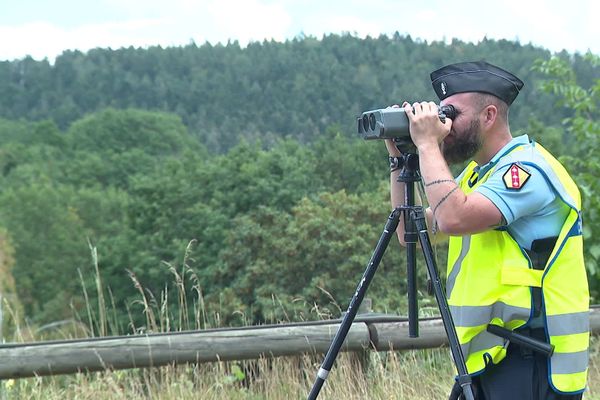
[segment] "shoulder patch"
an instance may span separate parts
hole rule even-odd
[[[528,180],[531,174],[528,172],[521,166],[516,163],[512,163],[507,169],[503,176],[503,180],[507,189],[519,190],[523,187]]]

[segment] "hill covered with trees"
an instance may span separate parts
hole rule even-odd
[[[508,41],[485,40],[477,45],[455,41],[448,45],[439,42],[427,43],[400,36],[361,39],[351,36],[329,35],[320,40],[311,37],[294,39],[283,43],[274,42],[252,43],[243,49],[235,42],[227,45],[191,44],[185,47],[111,50],[97,49],[84,53],[76,51],[64,52],[51,66],[47,61],[37,62],[29,58],[18,61],[0,63],[0,116],[10,119],[42,120],[51,118],[60,129],[65,129],[73,122],[90,113],[109,107],[121,109],[130,108],[170,112],[179,115],[192,134],[213,151],[225,152],[242,137],[272,142],[277,137],[290,136],[305,144],[332,125],[339,124],[345,133],[354,130],[354,118],[365,110],[384,107],[405,100],[414,101],[434,98],[429,79],[429,72],[451,62],[484,59],[502,66],[518,75],[526,84],[512,112],[512,119],[517,125],[526,126],[532,115],[542,115],[545,123],[559,123],[566,113],[550,112],[551,97],[536,88],[542,74],[531,70],[534,60],[551,56],[548,51],[528,45],[524,46]],[[590,86],[596,72],[579,54],[572,58],[573,67],[583,86]]]
[[[526,131],[555,152],[569,157],[587,198],[586,223],[593,227],[599,216],[592,150],[597,143],[598,58],[563,53],[552,59],[548,51],[507,41],[485,41],[477,45],[455,41],[450,44],[421,42],[400,36],[360,39],[355,37],[331,35],[322,39],[300,38],[284,42],[253,43],[242,49],[237,43],[169,48],[94,50],[87,53],[65,52],[53,65],[28,59],[0,63],[0,211],[2,274],[12,283],[3,290],[20,315],[36,325],[91,312],[85,306],[110,300],[112,333],[129,331],[131,322],[143,324],[140,289],[150,303],[162,304],[176,316],[182,303],[176,296],[178,287],[188,287],[186,304],[219,315],[220,322],[236,324],[319,318],[340,313],[338,307],[345,308],[385,223],[389,211],[387,157],[383,143],[362,141],[355,133],[355,118],[361,111],[407,100],[433,99],[428,72],[450,62],[482,58],[516,72],[527,84],[511,110],[511,126],[516,134]],[[401,312],[405,305],[405,255],[394,242],[387,253],[369,292],[378,311]],[[588,262],[594,294],[598,295],[596,260],[600,255],[589,228]]]

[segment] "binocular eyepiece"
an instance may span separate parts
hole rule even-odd
[[[404,108],[390,107],[386,108],[363,112],[357,120],[358,128],[358,134],[366,140],[375,139],[406,139],[410,140],[409,120],[405,113]],[[457,112],[452,104],[439,107],[438,112],[440,120],[445,123],[445,118],[455,119]]]

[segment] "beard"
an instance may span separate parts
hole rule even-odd
[[[480,130],[480,124],[479,120],[473,119],[468,128],[461,132],[450,132],[453,133],[453,140],[448,142],[444,141],[442,147],[443,155],[448,164],[453,164],[462,163],[473,158],[482,145]]]

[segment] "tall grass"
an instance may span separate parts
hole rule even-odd
[[[311,387],[321,360],[305,356],[241,362],[214,363],[191,366],[171,366],[152,369],[119,371],[3,381],[2,386],[3,398],[51,400],[78,399],[142,399],[273,400],[305,399]],[[368,366],[364,369],[356,358],[349,354],[340,354],[319,397],[324,400],[405,399],[446,399],[452,382],[453,372],[447,348],[427,350],[381,353],[370,353]],[[600,399],[600,368],[598,354],[600,350],[598,341],[594,339],[588,389],[584,399]]]
[[[157,368],[124,370],[0,381],[0,399],[38,399],[43,400],[88,399],[139,399],[280,400],[305,399],[312,386],[323,356],[302,356],[234,362],[218,362],[195,365],[171,366]],[[319,397],[323,400],[332,399],[356,400],[423,399],[447,399],[454,375],[451,359],[448,348],[394,352],[369,352],[361,355],[340,353]],[[197,277],[188,265],[190,254],[188,246],[180,266],[165,265],[173,275],[177,292],[172,297],[166,286],[158,297],[143,288],[134,275],[129,274],[141,298],[132,306],[144,313],[146,325],[141,327],[130,324],[127,330],[135,332],[147,331],[158,332],[219,326],[219,311],[208,312],[204,306],[201,287]],[[79,327],[84,320],[90,325],[85,329],[78,329],[76,335],[111,332],[115,334],[114,301],[110,295],[112,314],[107,308],[98,266],[96,249],[91,247],[96,273],[95,283],[96,301],[92,302],[86,291],[85,296],[88,301],[85,319],[75,315]],[[600,340],[593,338],[590,354],[591,358],[589,386],[584,399],[600,399]],[[22,329],[17,329],[19,338],[30,338],[32,334],[23,335]],[[189,290],[194,294],[191,306],[187,295]],[[172,300],[179,307],[168,307]]]

